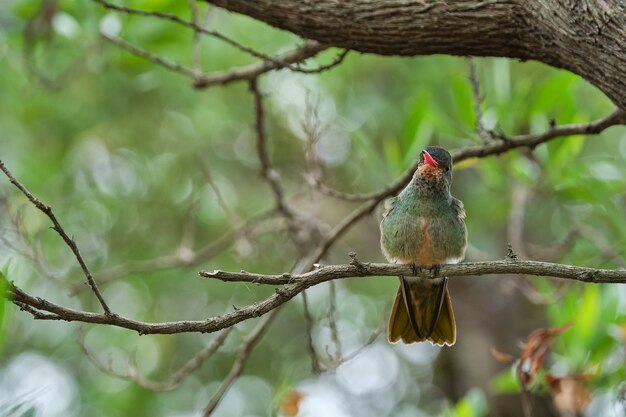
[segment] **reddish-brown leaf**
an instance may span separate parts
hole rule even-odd
[[[515,359],[513,355],[499,351],[494,347],[492,346],[490,350],[491,355],[498,361],[503,363],[507,363],[512,361]]]
[[[536,374],[542,367],[545,356],[555,336],[559,335],[571,327],[571,323],[567,323],[559,327],[544,329],[536,329],[531,333],[521,347],[520,361],[518,367],[518,373],[521,383],[525,385],[531,382]]]

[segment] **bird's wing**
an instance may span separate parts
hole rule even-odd
[[[464,208],[464,204],[459,200],[455,198],[452,198],[452,207],[454,210],[458,218],[462,220],[465,219],[466,215]]]
[[[398,199],[396,196],[385,201],[385,209],[382,215],[383,219],[389,215],[394,208],[396,203]]]

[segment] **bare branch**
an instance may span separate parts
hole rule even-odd
[[[581,235],[581,230],[578,228],[573,228],[561,239],[550,246],[539,245],[531,243],[527,243],[527,251],[530,258],[536,259],[548,262],[557,262],[562,259],[565,254],[569,251],[576,242],[577,238]],[[618,266],[626,267],[626,263]]]
[[[336,286],[334,281],[329,281],[329,303],[328,316],[329,326],[331,334],[331,338],[335,346],[335,354],[331,356],[335,364],[338,364],[342,362],[342,350],[336,318]]]
[[[105,374],[122,379],[132,381],[144,388],[154,391],[170,391],[176,389],[191,373],[197,369],[222,346],[225,340],[234,327],[230,327],[221,332],[203,349],[169,377],[166,381],[161,382],[152,380],[144,376],[134,365],[130,365],[126,373],[122,373],[116,370],[109,364],[102,363],[90,349],[86,345],[81,331],[79,333],[78,343],[81,349],[90,362]]]
[[[270,186],[273,196],[277,211],[285,218],[289,232],[291,238],[300,252],[304,254],[305,244],[310,243],[310,239],[302,236],[301,232],[305,230],[314,231],[319,231],[321,228],[319,223],[310,217],[295,211],[286,202],[284,189],[280,179],[280,176],[272,164],[269,156],[267,134],[265,128],[265,112],[263,100],[263,96],[258,87],[257,79],[255,78],[250,81],[250,91],[254,98],[256,142],[256,148],[260,163],[260,174],[264,181]],[[329,246],[324,249],[324,253],[328,250]],[[305,269],[310,269],[311,265]]]
[[[533,149],[541,144],[560,137],[579,135],[596,135],[613,126],[626,124],[626,111],[616,109],[613,113],[601,119],[592,122],[580,124],[569,124],[553,126],[543,133],[520,135],[509,137],[504,136],[502,141],[486,143],[480,146],[468,147],[451,153],[455,163],[471,158],[480,158],[494,155],[498,155],[517,148],[526,148]],[[391,184],[378,191],[368,193],[356,194],[347,193],[336,190],[332,190],[327,187],[322,191],[327,195],[349,201],[363,201],[375,199],[380,201],[385,198],[396,194],[409,183],[417,167],[416,160],[401,176]]]
[[[527,188],[516,182],[511,187],[511,207],[509,211],[507,226],[507,241],[515,248],[518,255],[526,260],[527,256],[525,248],[524,231],[525,216],[528,203],[531,197],[530,192]]]
[[[372,332],[366,342],[356,350],[351,353],[341,360],[337,365],[338,366],[347,362],[353,359],[357,356],[364,350],[375,342],[378,338],[386,329],[387,325],[387,321],[385,320]]]
[[[255,78],[262,74],[276,69],[287,68],[296,63],[302,62],[316,55],[329,47],[313,41],[306,41],[303,45],[293,50],[277,56],[271,60],[264,60],[245,66],[233,68],[223,72],[215,72],[198,76],[194,81],[194,88],[201,89],[216,85],[224,85],[232,82],[250,80]]]
[[[179,63],[171,61],[159,55],[158,55],[139,47],[120,38],[111,36],[101,33],[101,37],[115,45],[124,49],[133,54],[146,59],[153,63],[164,67],[174,72],[177,72],[193,79],[200,77],[202,75],[197,70],[185,66]]]
[[[300,62],[297,62],[295,67],[291,65],[287,67],[294,72],[298,72],[306,74],[318,74],[324,72],[333,68],[339,65],[343,62],[350,51],[349,49],[345,49],[337,55],[337,57],[327,64],[322,65],[315,68],[306,69],[300,67]]]
[[[194,68],[190,68],[177,62],[168,59],[137,46],[122,39],[101,33],[104,39],[125,50],[171,71],[179,73],[192,79],[194,88],[200,89],[219,84],[224,85],[233,82],[250,80],[262,74],[273,70],[291,66],[291,64],[302,62],[327,48],[315,42],[309,41],[299,48],[269,60],[264,60],[257,63],[242,67],[230,69],[224,72],[202,73],[198,66],[194,64]],[[311,70],[297,69],[298,72],[312,73],[325,71],[341,63],[348,51],[344,51],[337,59],[329,64]]]
[[[279,307],[309,287],[335,279],[358,277],[412,275],[413,271],[411,265],[368,263],[353,260],[351,264],[325,266],[303,274],[262,275],[245,272],[206,271],[200,272],[201,276],[229,282],[247,282],[279,286],[274,294],[258,302],[239,309],[233,312],[199,321],[181,321],[154,323],[142,322],[115,315],[98,314],[71,309],[28,294],[11,284],[8,290],[13,303],[27,305],[39,311],[56,314],[61,320],[111,325],[134,330],[142,334],[167,334],[191,332],[215,332],[250,318],[261,316]],[[522,274],[538,276],[562,278],[591,283],[626,283],[626,270],[610,270],[532,261],[520,261],[507,259],[502,261],[478,262],[442,266],[440,272],[442,276],[467,276],[501,274]],[[430,268],[419,268],[416,275],[423,278],[430,278]]]
[[[381,200],[372,199],[366,202],[353,211],[334,227],[318,245],[312,256],[310,263],[311,266],[321,260],[324,255],[332,245],[360,220],[368,214],[372,213]]]
[[[129,274],[146,273],[186,266],[192,266],[208,261],[228,248],[238,239],[243,236],[260,233],[258,229],[261,225],[268,224],[262,230],[268,229],[273,230],[284,227],[283,219],[272,219],[276,211],[270,210],[246,221],[235,228],[228,231],[207,245],[195,251],[191,250],[184,253],[177,249],[174,253],[150,259],[131,261],[105,269],[99,272],[97,282],[103,284],[128,276]],[[73,295],[80,292],[86,287],[82,285],[75,285],[70,288]]]
[[[235,355],[235,361],[230,371],[218,389],[211,398],[203,413],[203,417],[209,417],[214,411],[234,381],[243,371],[247,361],[253,349],[281,309],[277,308],[265,316],[253,330],[242,342],[238,350]]]
[[[289,219],[293,218],[293,214],[290,208],[286,205],[284,197],[284,191],[279,179],[279,175],[272,166],[267,148],[267,137],[265,129],[265,114],[262,95],[258,88],[257,79],[255,78],[250,81],[250,91],[253,95],[254,99],[255,117],[256,143],[256,148],[260,163],[260,173],[263,178],[269,185],[274,195],[277,210],[287,218]]]
[[[622,245],[612,245],[600,231],[586,225],[578,224],[577,227],[583,236],[594,244],[600,250],[600,256],[604,259],[614,263],[622,268],[626,268],[626,260],[617,248]]]
[[[232,81],[250,79],[262,73],[279,68],[287,68],[295,72],[308,73],[321,73],[342,63],[350,50],[344,49],[331,63],[312,69],[301,68],[292,64],[298,64],[328,47],[318,42],[312,41],[307,41],[304,46],[285,56],[276,58],[260,52],[241,44],[217,31],[207,29],[200,25],[196,20],[188,21],[172,14],[132,8],[113,4],[104,0],[91,0],[108,9],[127,14],[163,19],[194,30],[194,34],[201,34],[210,36],[220,40],[250,55],[264,60],[260,63],[237,69],[232,69],[224,73],[207,74],[203,75],[194,70],[172,62],[129,44],[119,43],[122,47],[134,53],[166,67],[194,78],[194,87],[201,88],[216,84],[225,84]]]
[[[322,266],[310,272],[299,274],[268,275],[245,272],[229,272],[220,270],[199,272],[202,277],[213,278],[226,282],[246,282],[269,285],[305,285],[309,287],[324,282],[336,279],[375,276],[396,276],[401,275],[416,276],[427,279],[432,278],[429,267],[417,267],[417,274],[412,273],[412,265],[376,263],[365,263],[359,261],[348,264]],[[545,262],[513,260],[508,260],[477,262],[467,262],[451,265],[442,265],[440,271],[440,275],[449,277],[462,276],[494,275],[509,274],[524,274],[536,276],[551,277],[575,280],[590,283],[626,283],[626,269],[615,270],[583,267]]]
[[[307,296],[306,291],[302,291],[303,311],[305,320],[307,339],[307,346],[309,351],[309,355],[311,359],[312,372],[315,374],[319,374],[322,370],[321,364],[317,353],[314,345],[313,336],[313,320],[308,304],[308,300]]]
[[[0,170],[2,170],[12,184],[16,186],[28,199],[33,205],[45,214],[51,221],[53,225],[53,229],[58,233],[73,253],[81,267],[85,276],[89,286],[97,298],[104,311],[106,316],[112,316],[112,313],[104,299],[85,262],[73,238],[69,237],[58,221],[50,206],[47,206],[40,201],[21,184],[11,173],[0,159]]]
[[[486,129],[483,123],[482,117],[483,119],[482,104],[484,99],[480,91],[480,85],[477,74],[476,66],[472,57],[466,57],[466,61],[469,71],[469,78],[474,99],[474,108],[476,120],[476,131],[483,140],[486,143],[494,139],[492,132]]]
[[[63,320],[59,315],[53,314],[43,313],[36,309],[26,304],[14,301],[14,304],[18,306],[20,310],[25,311],[31,314],[35,320]]]
[[[255,57],[266,60],[273,61],[272,57],[254,50],[241,44],[217,31],[209,30],[195,23],[183,19],[173,14],[165,13],[154,11],[137,9],[129,7],[116,5],[104,0],[91,0],[101,5],[107,9],[131,15],[156,18],[169,21],[184,27],[194,30],[195,32],[210,36],[220,40],[233,47],[249,54]]]

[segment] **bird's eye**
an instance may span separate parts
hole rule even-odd
[[[451,166],[446,166],[445,171],[448,172],[449,172],[451,168],[449,167]]]

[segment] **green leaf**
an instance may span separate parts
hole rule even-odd
[[[480,389],[472,389],[451,409],[448,410],[443,414],[447,417],[482,417],[487,415],[487,405],[485,397],[483,393]]]
[[[490,382],[490,387],[495,393],[500,394],[505,394],[518,393],[520,389],[519,381],[516,376],[514,369],[510,368],[503,371],[499,374],[494,377]]]

